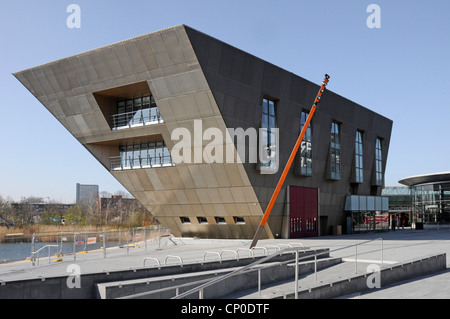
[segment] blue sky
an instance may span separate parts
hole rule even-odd
[[[39,196],[69,203],[75,201],[75,183],[98,184],[101,190],[113,193],[124,189],[15,78],[11,73],[133,37],[180,24],[185,24],[319,84],[325,72],[332,76],[328,89],[360,104],[393,120],[394,124],[385,178],[387,186],[396,185],[399,179],[413,175],[449,171],[450,102],[447,94],[450,90],[450,25],[449,20],[450,0],[412,1],[370,0],[317,1],[291,0],[270,1],[264,0],[183,0],[147,1],[45,0],[7,0],[0,3],[0,25],[1,35],[0,66],[1,117],[0,134],[0,196],[19,200],[23,196]],[[70,29],[66,26],[67,6],[73,2],[81,7],[81,29]],[[381,29],[369,29],[366,23],[368,5],[373,3],[381,7]]]

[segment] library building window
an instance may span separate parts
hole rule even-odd
[[[355,144],[355,158],[356,178],[356,182],[359,183],[363,183],[363,135],[361,131],[357,131],[356,133]]]
[[[312,175],[312,132],[311,123],[309,123],[308,127],[301,143],[300,148],[300,174],[310,176]],[[309,112],[302,111],[301,116],[301,129],[302,131],[306,122]]]
[[[276,156],[277,148],[276,123],[276,102],[264,97],[262,107],[262,117],[261,124],[262,134],[260,143],[260,147],[262,147],[264,156],[267,160],[261,163],[261,167],[267,169],[277,169]]]
[[[337,122],[332,122],[331,131],[331,178],[337,180],[341,179],[341,167],[340,163],[341,161],[341,154],[340,131],[340,126]]]
[[[383,185],[383,178],[382,159],[382,140],[379,138],[377,138],[376,143],[376,185],[381,186]]]

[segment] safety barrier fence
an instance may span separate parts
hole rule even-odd
[[[141,227],[124,230],[112,230],[101,232],[59,232],[55,234],[33,234],[31,240],[31,255],[30,260],[33,265],[39,264],[40,252],[48,252],[49,263],[52,255],[58,258],[63,256],[72,255],[75,261],[78,254],[86,253],[90,251],[99,250],[103,250],[103,257],[107,258],[107,249],[115,247],[126,248],[126,252],[129,253],[131,248],[139,248],[141,244],[146,250],[150,246],[161,246],[162,239],[167,238],[171,235],[171,229],[159,225],[145,228]],[[53,261],[60,261],[60,259],[56,259]]]

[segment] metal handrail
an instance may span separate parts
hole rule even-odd
[[[143,267],[145,267],[145,261],[148,260],[156,260],[158,264],[158,268],[160,269],[161,265],[160,261],[156,258],[150,257],[145,257],[143,261]]]
[[[215,254],[219,256],[219,260],[221,264],[222,263],[222,259],[221,254],[217,252],[207,251],[206,251],[203,256],[203,261],[205,262],[206,255],[211,254]]]
[[[239,251],[242,250],[249,251],[250,253],[250,255],[253,259],[254,257],[254,251],[250,249],[246,248],[238,248],[236,251],[239,257]]]
[[[159,123],[163,123],[164,121],[161,115],[160,115],[158,107],[150,107],[139,110],[122,113],[115,114],[111,116],[112,128],[113,130],[117,130],[119,128],[123,128],[127,127],[129,128],[136,125],[147,125],[152,124],[155,122]],[[152,115],[151,112],[152,109],[156,109],[156,113]],[[145,115],[144,113],[149,113]],[[147,111],[149,112],[142,112]]]
[[[176,166],[170,155],[163,156],[161,155],[156,156],[152,156],[147,155],[146,161],[142,161],[142,157],[130,157],[127,159],[122,156],[113,156],[109,157],[110,163],[110,169],[113,170],[138,169],[145,168],[161,167],[170,166]]]
[[[264,251],[263,255],[264,253],[264,255],[268,254],[268,251],[266,247],[255,247],[251,248],[252,250],[259,249],[263,249]]]
[[[72,232],[42,233],[38,234],[34,233],[31,238],[31,256],[30,258],[33,266],[35,265],[36,253],[36,248],[37,239],[44,244],[45,240],[45,237],[50,237],[53,239],[47,241],[52,242],[54,237],[57,240],[53,246],[60,248],[55,252],[60,255],[64,254],[73,256],[74,261],[80,253],[86,253],[93,250],[98,250],[97,244],[103,243],[102,249],[103,251],[103,256],[105,259],[108,248],[107,243],[112,243],[117,247],[129,247],[128,238],[127,234],[127,246],[125,246],[122,239],[128,231],[115,229],[110,229],[112,230],[101,232]],[[147,242],[154,242],[160,245],[160,239],[168,235],[163,235],[171,232],[170,228],[166,228],[161,226],[157,228],[151,226],[146,228],[141,227],[131,228],[133,235],[133,239],[137,239],[137,234],[139,234],[140,241],[145,242],[145,250],[148,250]],[[69,243],[74,241],[71,249]],[[95,241],[89,242],[90,238],[95,239]],[[64,237],[68,240],[61,240],[62,237]],[[64,245],[64,251],[63,248],[63,243],[68,243]],[[38,251],[42,251],[42,246]],[[93,244],[90,249],[89,247],[87,247]]]
[[[47,248],[47,246],[50,250],[50,247],[59,247],[59,245],[46,245],[42,247],[33,253],[37,254],[38,253],[45,248]]]
[[[55,247],[57,248],[60,246],[58,245],[45,245],[36,251],[32,252],[31,259],[34,266],[34,262],[36,259],[39,265],[39,252],[44,249],[47,248],[48,248],[48,252],[49,264],[50,262],[50,249],[51,247]],[[37,254],[37,258],[36,256]]]
[[[209,278],[205,279],[204,279],[193,282],[181,284],[176,286],[167,287],[151,291],[144,292],[126,296],[124,296],[116,298],[117,299],[130,299],[137,298],[153,294],[169,291],[175,289],[177,296],[179,293],[179,288],[182,288],[191,286],[202,283],[207,282],[211,279]]]
[[[275,252],[279,250],[281,250],[281,248],[277,245],[266,245],[265,247],[267,250],[267,252],[269,248],[275,248]]]
[[[239,261],[239,256],[237,252],[238,251],[232,250],[223,250],[220,252],[220,256],[222,260],[222,254],[225,252],[233,252],[235,255],[237,261]]]
[[[300,248],[287,248],[282,251],[277,252],[262,258],[261,259],[241,268],[238,269],[230,273],[215,279],[197,287],[172,298],[173,299],[179,299],[189,295],[198,291],[202,297],[204,288],[205,288],[231,277],[232,277],[254,267],[255,266],[265,262],[277,256],[283,252],[293,251],[297,250],[297,254]],[[311,257],[311,255],[304,257]],[[296,259],[298,263],[298,258],[296,258]]]
[[[182,268],[183,266],[183,261],[181,257],[180,256],[168,255],[167,255],[164,260],[164,264],[167,265],[167,259],[170,258],[175,258],[179,259],[181,266]]]
[[[314,254],[306,256],[299,258],[298,255],[299,250],[303,250],[305,247],[290,247],[274,253],[263,258],[248,265],[233,271],[229,273],[199,286],[195,288],[178,295],[171,299],[179,299],[185,297],[199,291],[200,298],[203,298],[203,290],[206,288],[224,280],[237,275],[255,266],[265,262],[279,255],[284,252],[294,251],[296,255],[295,260],[295,298],[298,299],[298,264],[299,260],[301,260],[313,257],[324,254],[324,252]],[[350,245],[333,250],[328,252],[333,252],[358,246],[369,242],[381,240],[382,244],[381,250],[383,250],[383,238],[376,238],[378,239],[369,240],[359,243]],[[358,260],[355,258],[355,262]]]
[[[144,292],[126,296],[124,296],[116,298],[117,299],[130,299],[137,298],[167,291],[174,290],[177,297],[179,294],[179,288],[182,288],[195,285],[200,284],[207,282],[211,280],[210,278],[205,278],[207,279],[203,279],[195,281],[168,287]],[[247,271],[256,271],[260,272],[262,268],[263,269],[273,267],[273,265],[269,265],[271,266],[259,267],[256,269],[250,269]],[[287,263],[286,260],[285,262],[281,262],[277,263],[277,266],[282,264]]]
[[[306,249],[302,244],[302,247],[292,247],[292,244],[280,244],[283,245],[289,245],[288,249],[272,254],[272,257],[269,256],[265,257],[266,260],[281,254],[287,250],[293,251],[297,254],[295,260],[297,260],[295,264],[296,274],[295,287],[298,287],[298,271],[299,261],[303,259],[314,257],[315,269],[315,276],[317,282],[317,256],[344,249],[364,244],[373,241],[382,240],[381,250],[383,251],[383,241],[381,237],[376,239],[367,241],[347,246],[330,251],[329,250],[298,258],[298,251]],[[179,288],[181,288],[198,284],[207,283],[211,281],[211,279],[205,279],[197,281],[178,285],[146,292],[121,297],[118,299],[128,299],[140,297],[157,293],[172,290],[176,290],[176,296],[173,298],[178,298],[179,294]],[[258,292],[260,295],[261,287],[261,270],[285,264],[290,264],[293,260],[289,260],[280,262],[267,266],[252,268],[264,260],[244,267],[247,269],[240,269],[241,272],[246,271],[258,271]],[[221,254],[226,251],[234,252],[238,258],[237,252],[233,250],[222,250]],[[196,291],[188,291],[179,297],[184,297],[188,293],[190,294]],[[203,297],[203,288],[198,290],[201,298]],[[298,296],[298,291],[295,295],[296,299]],[[382,257],[382,264],[383,262],[383,255]],[[173,256],[178,258],[178,256]]]

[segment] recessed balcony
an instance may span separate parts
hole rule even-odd
[[[122,170],[143,169],[148,168],[166,167],[175,166],[175,165],[164,142],[157,142],[155,143],[148,143],[133,145],[126,145],[120,146],[119,151],[120,155],[110,157],[110,167],[111,171]]]
[[[158,124],[163,123],[163,119],[161,115],[151,92],[146,81],[144,81],[123,86],[95,92],[93,94],[112,131],[114,130],[128,129],[141,126]]]

